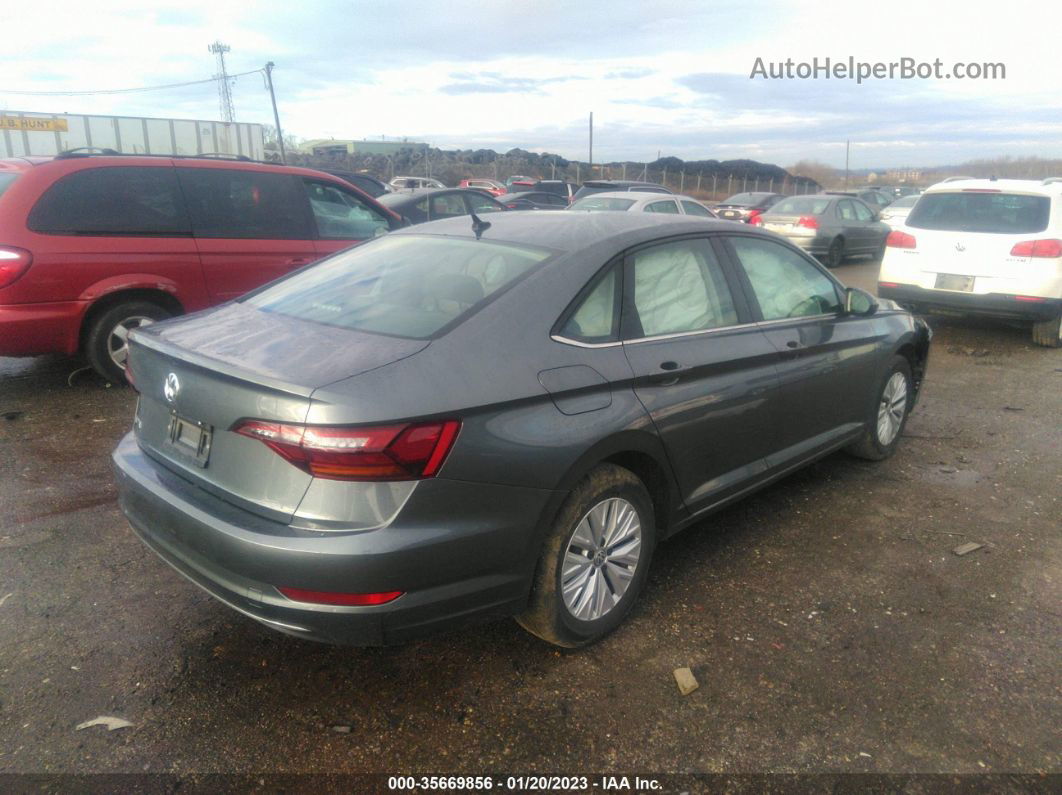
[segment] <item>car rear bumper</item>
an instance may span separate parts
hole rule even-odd
[[[558,492],[436,479],[420,482],[397,518],[385,527],[359,531],[305,531],[263,519],[212,496],[149,459],[129,433],[112,453],[122,510],[141,540],[177,571],[233,609],[279,631],[309,639],[345,645],[375,645],[400,642],[474,618],[515,614],[525,606],[540,540],[537,530],[547,507],[555,504]],[[287,599],[276,586],[345,593],[405,592],[391,603],[373,606],[341,606],[310,604]]]
[[[59,302],[0,305],[0,356],[31,356],[52,353],[76,353],[79,346],[79,335],[81,320],[86,304],[82,302]]]
[[[891,299],[915,311],[923,312],[940,311],[1031,322],[1054,319],[1062,313],[1062,299],[1022,300],[1016,296],[997,293],[981,294],[928,289],[912,285],[889,286],[879,282],[877,292],[880,297]]]

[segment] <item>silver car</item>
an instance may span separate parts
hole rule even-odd
[[[827,267],[836,267],[848,256],[865,254],[880,260],[890,228],[880,221],[878,213],[858,199],[841,195],[818,194],[793,197],[781,201],[757,219],[757,225],[781,235],[811,254],[823,260]]]
[[[641,193],[629,191],[608,191],[594,194],[575,200],[568,209],[575,211],[621,211],[658,213],[695,216],[711,218],[718,217],[714,212],[694,198],[684,195],[663,195],[655,193]]]
[[[881,220],[891,227],[901,226],[919,199],[919,195],[915,194],[902,197],[897,199],[883,210],[881,214]]]

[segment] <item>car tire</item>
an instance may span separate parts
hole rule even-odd
[[[878,462],[892,456],[897,447],[910,412],[914,395],[912,374],[909,362],[904,356],[895,355],[891,360],[876,388],[874,401],[862,437],[845,450],[853,456]],[[902,389],[903,405],[897,407],[900,392]]]
[[[616,465],[602,464],[591,471],[572,491],[563,504],[547,536],[537,565],[528,606],[516,619],[525,629],[552,644],[570,649],[598,641],[621,624],[644,586],[656,540],[655,520],[652,500],[642,481],[630,471]],[[609,518],[612,522],[613,539],[587,538],[609,530]],[[637,525],[637,532],[631,522],[631,513]]]
[[[103,311],[91,320],[85,339],[84,354],[92,368],[111,383],[118,385],[124,384],[125,337],[131,329],[171,317],[172,313],[158,304],[143,300],[134,300],[117,304]]]
[[[824,265],[830,269],[840,266],[844,258],[844,241],[842,237],[838,236],[832,241],[824,258]]]
[[[1032,337],[1034,344],[1041,346],[1052,348],[1057,348],[1062,347],[1062,317],[1051,320],[1035,323],[1032,328]]]

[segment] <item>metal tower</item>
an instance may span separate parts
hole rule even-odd
[[[214,77],[218,82],[219,100],[222,117],[225,122],[233,122],[235,115],[232,97],[230,79],[227,73],[224,55],[232,49],[219,41],[215,42],[208,46],[208,51],[216,55],[218,73]]]

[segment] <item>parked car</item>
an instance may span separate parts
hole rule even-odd
[[[658,194],[640,194],[627,191],[614,191],[597,193],[574,201],[569,208],[574,211],[620,211],[691,215],[712,218],[718,217],[710,209],[692,197],[681,195],[662,196]]]
[[[507,189],[515,182],[522,182],[528,185],[533,185],[537,178],[523,175],[512,175],[506,179],[504,184]]]
[[[662,185],[654,183],[630,180],[591,180],[585,182],[575,193],[572,200],[579,199],[596,193],[622,191],[657,193],[672,194],[671,190]]]
[[[918,194],[908,195],[896,199],[883,210],[881,212],[879,219],[890,226],[896,226],[901,224],[919,199]]]
[[[399,176],[392,179],[389,184],[392,189],[396,191],[430,188],[443,188],[447,187],[440,181],[434,178],[405,176]]]
[[[765,212],[776,203],[785,197],[781,194],[766,192],[746,192],[731,196],[713,208],[719,218],[727,220],[749,223],[757,216]]]
[[[879,276],[878,292],[921,312],[940,311],[1001,318],[1031,325],[1033,342],[1047,347],[1062,348],[1062,178],[1039,180],[953,178],[932,186],[923,193],[904,221],[890,233]]]
[[[566,203],[570,203],[578,190],[578,186],[563,180],[539,180],[534,183],[533,189],[537,191],[543,191],[553,193],[563,197]]]
[[[858,199],[866,204],[877,212],[879,212],[892,203],[895,197],[890,193],[875,189],[874,188],[848,191],[824,191],[825,195],[845,196]]]
[[[620,625],[644,586],[656,544],[745,495],[838,448],[877,461],[894,453],[925,373],[930,335],[926,325],[892,303],[844,286],[801,250],[757,229],[708,219],[643,213],[558,213],[496,213],[487,228],[462,217],[401,230],[352,249],[223,307],[133,332],[129,374],[140,394],[133,429],[114,450],[120,505],[140,538],[179,572],[243,615],[300,638],[355,644],[393,643],[480,617],[514,614],[526,629],[561,647],[591,643]]]
[[[753,223],[781,235],[814,256],[821,258],[828,268],[838,267],[847,256],[868,255],[880,261],[889,231],[889,226],[879,220],[876,212],[858,199],[836,194],[818,194],[789,197],[771,207],[767,212],[754,219]]]
[[[316,171],[235,159],[147,156],[98,156],[79,153],[47,158],[0,160],[0,356],[27,356],[50,353],[83,354],[95,370],[112,382],[121,383],[129,330],[175,315],[222,303],[356,241],[369,239],[401,225],[402,219],[344,180]]]
[[[446,189],[417,189],[389,194],[379,199],[382,204],[411,224],[418,224],[441,219],[468,215],[473,212],[477,214],[505,211],[507,207],[478,189],[462,188],[448,188]]]
[[[324,172],[340,178],[353,185],[371,197],[376,198],[387,193],[391,192],[392,188],[385,182],[368,174],[329,169],[319,169]]]
[[[515,210],[561,210],[568,208],[568,202],[564,197],[554,193],[543,191],[527,191],[518,193],[509,193],[499,198],[508,209]]]
[[[472,188],[481,190],[486,192],[493,196],[499,196],[506,193],[506,186],[502,183],[491,179],[473,178],[462,179],[459,184],[460,188]]]

